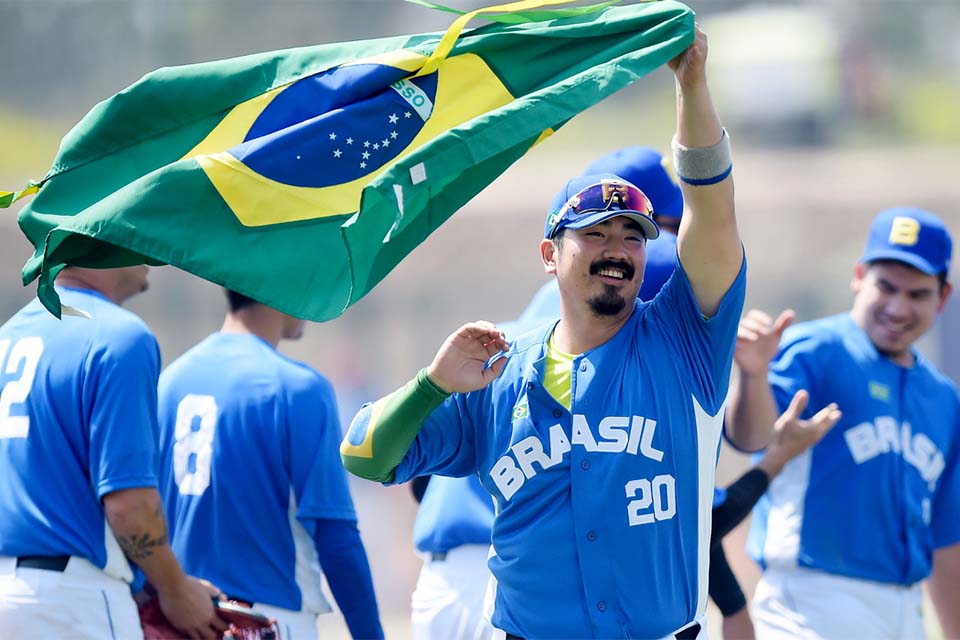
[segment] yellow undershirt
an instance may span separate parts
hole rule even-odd
[[[545,367],[544,387],[559,403],[570,411],[571,405],[571,386],[573,359],[575,355],[562,352],[555,345],[554,338],[551,334],[548,345],[547,361]]]

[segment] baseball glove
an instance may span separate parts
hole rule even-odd
[[[231,626],[219,637],[234,640],[281,640],[276,621],[266,617],[246,605],[233,601],[214,601],[218,616]],[[156,597],[151,597],[139,605],[139,614],[145,640],[181,640],[184,636],[172,626],[164,614]]]

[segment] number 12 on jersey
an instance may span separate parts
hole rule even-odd
[[[12,347],[9,339],[0,340],[0,360],[2,377],[19,374],[16,378],[6,380],[0,392],[0,439],[17,438],[27,438],[30,424],[29,415],[11,415],[12,406],[24,403],[30,392],[40,358],[44,349],[43,339],[36,337],[24,337],[14,343]]]
[[[675,480],[672,475],[657,475],[652,480],[642,479],[631,480],[625,484],[626,498],[638,498],[628,502],[627,507],[629,526],[638,526],[655,522],[672,519],[676,513]]]

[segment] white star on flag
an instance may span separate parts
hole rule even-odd
[[[366,162],[362,161],[361,161],[360,165],[359,165],[361,169],[366,168]]]
[[[410,118],[412,115],[412,113],[408,111],[404,114],[405,119],[406,118]]]
[[[389,116],[389,120],[390,124],[396,124],[398,120],[398,116],[394,113]]]
[[[393,130],[390,134],[391,139],[396,139],[398,136],[399,135],[397,131]]]
[[[337,135],[336,134],[336,133],[331,132],[329,135],[329,139],[332,140],[336,140]]]
[[[365,160],[369,158],[370,157],[370,153],[366,151],[365,150],[362,154],[362,158]]]
[[[334,157],[338,158],[341,157],[342,153],[340,149],[335,149],[333,153]]]
[[[352,137],[348,137],[346,140],[346,142],[348,145],[352,145],[353,143],[353,139]]]
[[[369,148],[370,146],[370,142],[365,140],[363,144],[364,148]]]
[[[373,146],[374,150],[379,150],[380,145],[378,144],[380,143],[374,143]]]
[[[385,148],[389,147],[390,141],[386,139],[385,138],[382,142],[382,146]]]

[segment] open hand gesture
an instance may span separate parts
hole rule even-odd
[[[751,310],[741,319],[738,329],[734,358],[743,375],[766,375],[770,363],[777,352],[783,332],[796,318],[793,310],[788,309],[781,312],[775,322],[768,314],[758,310]]]
[[[800,418],[806,408],[809,401],[809,395],[806,390],[801,390],[796,393],[787,409],[776,421],[770,449],[776,448],[781,450],[786,459],[790,459],[800,454],[821,440],[830,429],[835,425],[842,415],[836,403],[831,403],[824,407],[808,420],[804,420]]]

